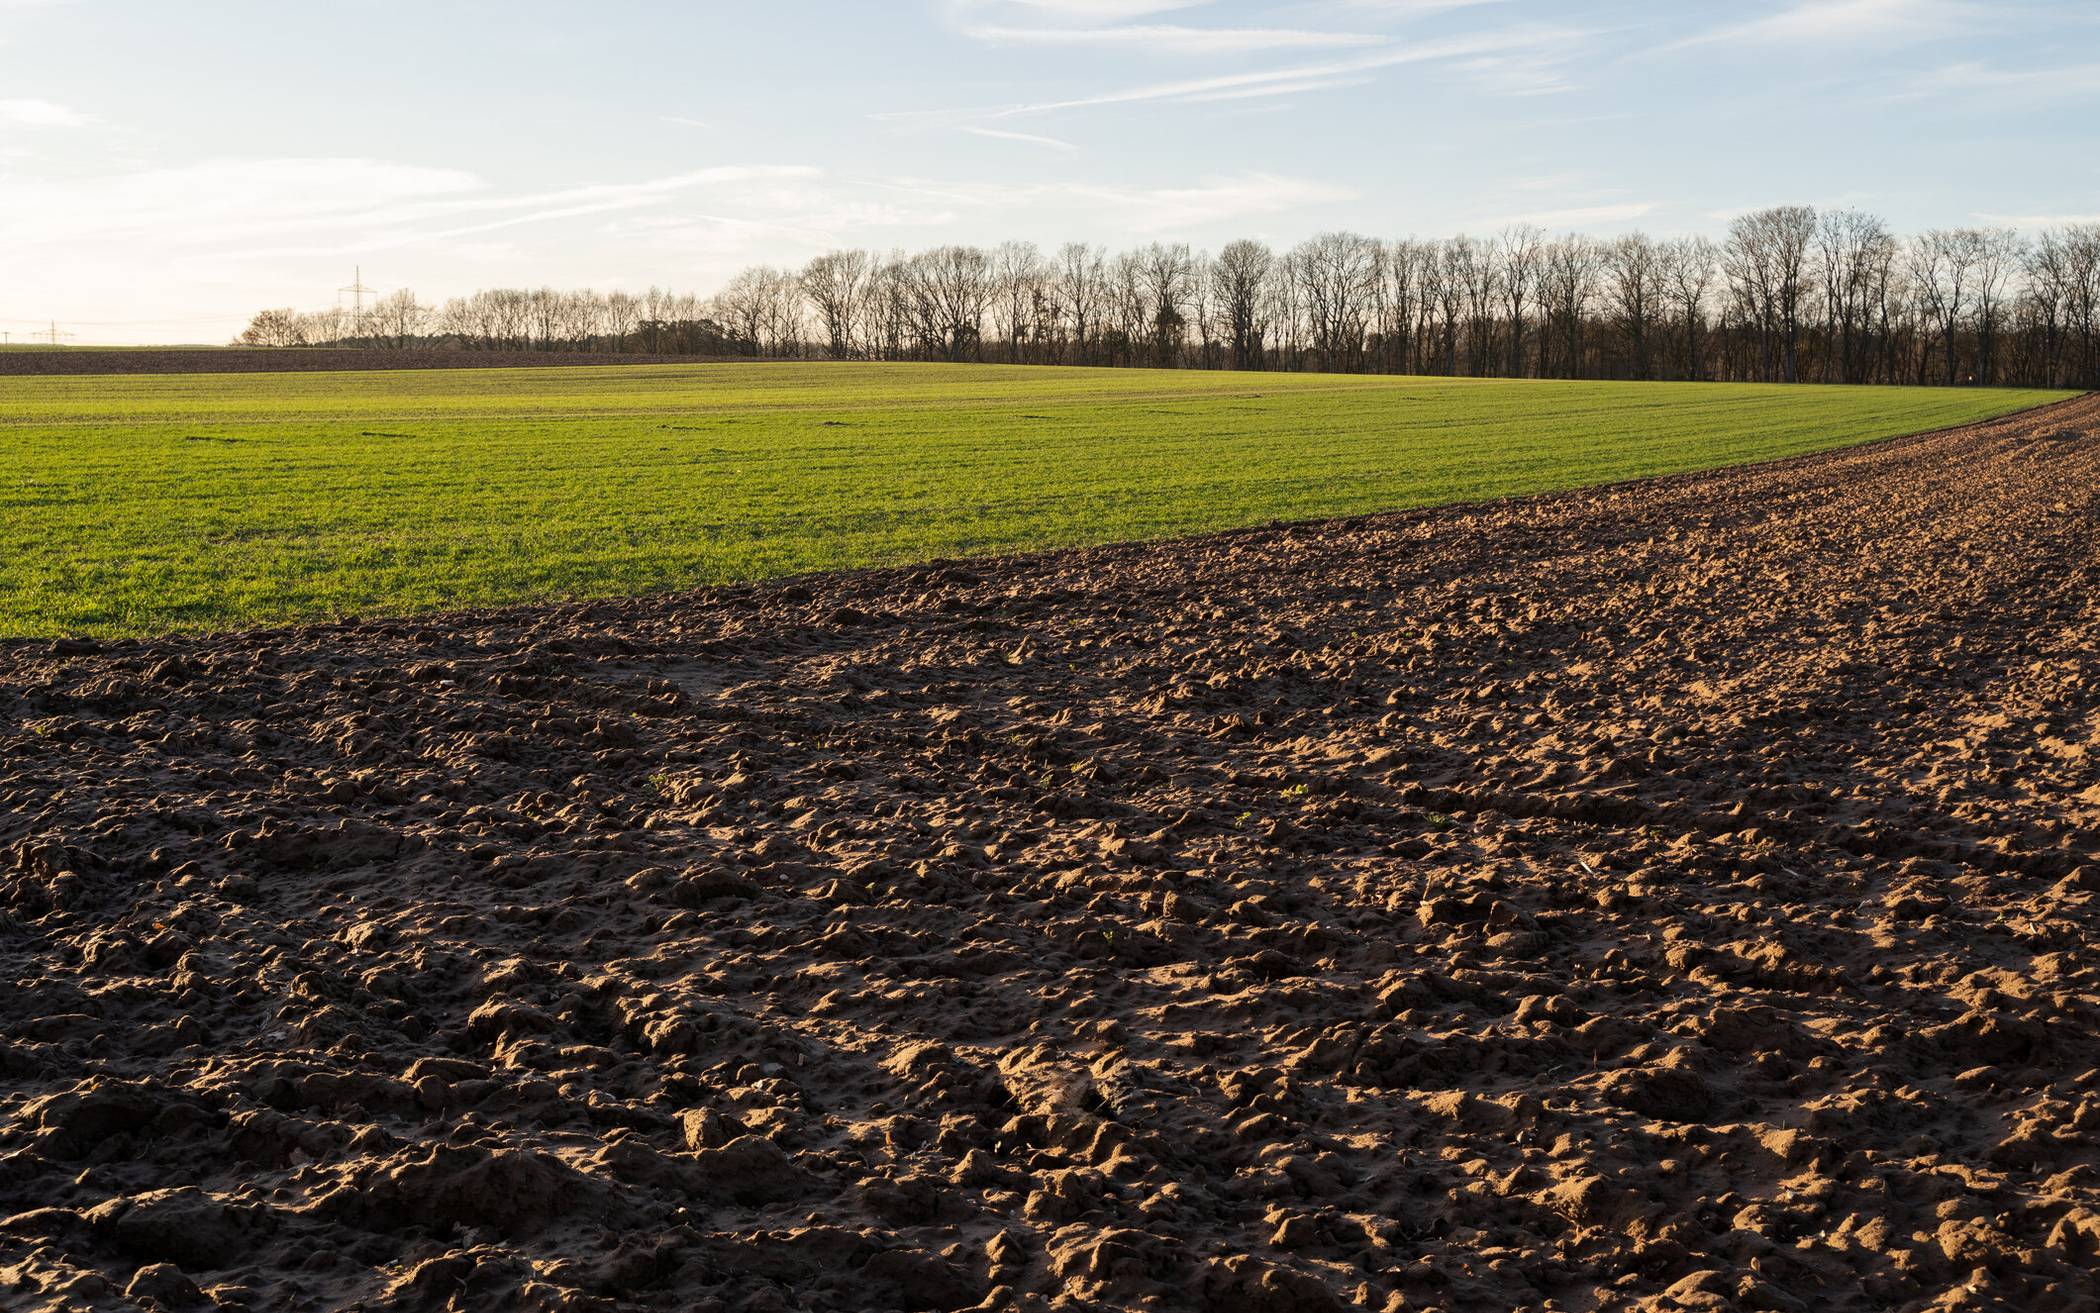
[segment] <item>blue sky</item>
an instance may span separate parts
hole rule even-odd
[[[0,0],[0,331],[56,317],[82,341],[223,341],[260,305],[328,305],[358,265],[372,286],[413,288],[428,301],[494,283],[708,290],[746,262],[798,262],[833,245],[920,247],[950,241],[1188,241],[1208,248],[1245,234],[1284,244],[1332,227],[1395,236],[1492,231],[1517,220],[1596,233],[1718,231],[1736,211],[1782,202],[1869,207],[1906,229],[1984,221],[2032,224],[2100,214],[2100,4],[2094,0],[1602,0],[755,0],[662,2],[158,0]]]

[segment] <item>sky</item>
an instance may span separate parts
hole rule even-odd
[[[55,320],[72,343],[225,342],[262,306],[327,307],[356,276],[384,292],[407,286],[428,302],[495,284],[709,292],[747,263],[795,264],[834,246],[914,249],[951,242],[1187,242],[1211,250],[1241,235],[1285,245],[1333,228],[1391,237],[1494,232],[1514,222],[1599,234],[1721,232],[1733,214],[1781,202],[1871,209],[1901,228],[2100,219],[2100,0],[596,0],[357,0],[0,0],[0,330],[15,341]]]

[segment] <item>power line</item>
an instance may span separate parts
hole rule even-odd
[[[87,327],[124,327],[203,324],[219,323],[242,318],[245,312],[229,312],[224,314],[175,319],[159,319],[112,321],[71,321]],[[43,319],[9,318],[0,317],[0,323],[34,325],[48,323]]]
[[[232,323],[246,318],[246,312],[231,312],[224,314],[177,318],[89,321],[70,321],[88,328],[128,328],[183,327]],[[42,329],[24,334],[26,340],[56,345],[77,334],[58,330],[55,322],[37,319],[0,317],[0,324],[45,325]],[[354,313],[361,318],[364,312],[365,298],[378,296],[382,289],[363,284],[361,266],[357,266],[352,284],[337,289],[339,295],[352,295]],[[12,332],[4,332],[0,336],[11,344]]]
[[[354,294],[354,313],[361,317],[363,312],[363,297],[368,294],[376,294],[378,289],[363,285],[361,275],[361,267],[357,267],[353,284],[337,289],[339,296],[345,292]]]

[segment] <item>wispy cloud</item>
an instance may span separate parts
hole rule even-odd
[[[1971,217],[1979,223],[2030,231],[2080,224],[2100,224],[2100,210],[2086,213],[2012,214],[1988,212],[1974,213]]]
[[[1197,56],[1300,49],[1361,47],[1383,45],[1388,38],[1374,34],[1274,28],[1206,28],[1172,25],[1128,25],[1111,27],[1059,28],[974,27],[967,34],[993,44],[1139,49],[1151,52]]]
[[[1263,173],[1250,173],[1231,178],[1213,179],[1193,187],[1141,189],[1113,187],[1077,187],[1070,194],[1088,206],[1099,205],[1113,212],[1120,209],[1131,231],[1144,234],[1178,231],[1338,203],[1356,198],[1353,190],[1323,183]]]
[[[869,243],[871,233],[912,230],[941,235],[970,224],[1006,235],[1059,241],[1076,234],[1119,240],[1162,233],[1190,234],[1229,224],[1321,207],[1356,198],[1353,190],[1261,172],[1204,179],[1187,186],[1148,187],[1080,181],[1009,183],[873,176],[854,178],[828,175],[700,213],[686,208],[615,217],[602,234],[625,249],[658,252],[725,277],[740,262],[763,260],[796,263],[832,246]]]
[[[2000,68],[1979,62],[1967,61],[1945,65],[1912,77],[1891,99],[1906,100],[1986,94],[1999,104],[2027,104],[2052,101],[2100,98],[2100,62],[2054,67]]]
[[[0,99],[0,125],[34,127],[80,127],[92,122],[92,117],[64,105],[41,99]]]
[[[1272,97],[1281,97],[1305,93],[1333,91],[1367,84],[1375,80],[1366,75],[1313,78],[1297,81],[1266,81],[1256,84],[1194,94],[1182,98],[1182,104],[1207,104]]]
[[[1569,47],[1584,34],[1563,28],[1525,26],[1490,33],[1434,40],[1335,61],[1163,82],[1071,98],[978,109],[892,112],[875,117],[895,121],[992,121],[1082,109],[1152,102],[1186,102],[1319,89],[1363,81],[1366,73],[1406,65],[1453,61],[1530,48]]]
[[[583,187],[529,196],[494,198],[487,202],[450,207],[451,211],[492,209],[510,211],[491,218],[441,228],[403,227],[369,233],[342,250],[379,251],[415,244],[446,241],[519,227],[657,206],[694,189],[819,177],[820,170],[789,166],[757,167],[734,167],[710,169],[636,183]]]
[[[1565,198],[1583,197],[1588,198],[1600,198],[1611,193],[1597,191],[1590,175],[1578,171],[1564,170],[1551,173],[1530,175],[1509,179],[1501,185],[1509,191],[1524,193],[1550,192]]]
[[[1328,0],[1322,8],[1337,11],[1411,18],[1494,4],[1508,3],[1510,0]]]
[[[1666,44],[1647,53],[1663,53],[1710,45],[1784,45],[1823,48],[1856,46],[1861,43],[1944,38],[1977,29],[2003,14],[2001,9],[1967,0],[1802,0],[1750,21],[1728,24]]]
[[[84,242],[134,238],[161,247],[238,242],[431,201],[470,196],[485,185],[474,175],[459,171],[363,159],[220,160],[85,177],[10,178],[10,198],[20,201],[0,211],[0,243],[18,248],[79,246]]]
[[[1210,3],[1212,0],[965,0],[965,8],[1010,7],[1063,19],[1093,22],[1120,22],[1169,11],[1193,8]]]
[[[1593,225],[1609,225],[1633,222],[1651,214],[1657,207],[1651,202],[1629,202],[1618,204],[1551,209],[1478,218],[1466,226],[1477,229],[1489,229],[1528,224],[1544,228],[1578,228]]]
[[[991,183],[942,183],[909,179],[875,180],[877,188],[948,206],[976,217],[991,214],[1025,215],[1032,227],[1049,218],[1089,229],[1148,234],[1204,228],[1232,221],[1342,202],[1357,197],[1352,189],[1263,171],[1205,179],[1187,187],[1146,187],[1084,182],[1013,184]]]
[[[964,126],[960,131],[982,137],[1028,144],[1068,152],[1078,151],[1078,147],[1073,143],[1049,136],[996,129],[979,126]]]
[[[1567,61],[1560,55],[1518,54],[1514,55],[1489,55],[1458,61],[1455,66],[1458,71],[1469,76],[1480,89],[1495,95],[1509,97],[1552,95],[1578,90],[1579,84],[1569,76]]]
[[[631,183],[589,185],[513,194],[491,193],[483,179],[469,172],[364,159],[290,158],[216,161],[95,177],[10,180],[11,197],[22,201],[0,213],[0,242],[25,248],[41,244],[76,245],[83,239],[135,238],[162,247],[216,246],[286,239],[305,233],[331,233],[329,250],[374,249],[656,204],[697,188],[811,176],[816,170],[779,166],[712,168]]]

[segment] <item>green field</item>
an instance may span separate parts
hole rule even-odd
[[[373,373],[0,378],[0,636],[128,635],[645,591],[925,558],[1182,534],[1241,525],[1532,492],[1792,454],[1969,421],[2069,395],[2027,391],[1585,383],[916,365],[753,364]]]

